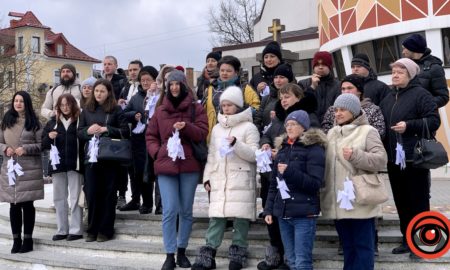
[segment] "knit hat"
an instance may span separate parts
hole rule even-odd
[[[351,112],[354,117],[356,117],[360,114],[361,110],[361,108],[360,101],[356,95],[348,93],[346,93],[339,95],[336,99],[333,106],[336,108],[342,108],[347,110]]]
[[[97,80],[96,78],[91,76],[91,77],[88,78],[84,80],[81,84],[81,88],[82,88],[86,85],[91,86],[89,87],[93,87],[95,83]]]
[[[349,82],[355,86],[358,90],[360,92],[363,94],[364,92],[364,87],[365,81],[363,77],[356,74],[351,74],[346,76],[345,76],[341,82],[341,87],[344,82]]]
[[[170,82],[175,81],[182,83],[187,80],[184,73],[178,70],[174,70],[170,72],[168,76],[167,83],[169,86]]]
[[[326,51],[319,51],[314,54],[314,56],[312,62],[313,67],[321,63],[325,65],[331,70],[332,68],[333,62],[331,53],[330,53]]]
[[[240,72],[241,64],[240,60],[236,57],[231,55],[226,55],[221,58],[218,63],[218,67],[219,69],[222,64],[227,64],[233,66],[234,70],[238,73]]]
[[[74,77],[76,77],[76,69],[74,65],[67,63],[63,65],[62,66],[60,70],[61,72],[63,69],[67,69],[71,70],[72,74],[73,72]]]
[[[391,68],[395,67],[396,66],[403,68],[406,68],[411,79],[415,77],[420,71],[420,69],[418,65],[412,60],[408,58],[402,58],[391,64]]]
[[[263,60],[265,55],[265,54],[269,53],[273,54],[278,57],[279,60],[282,61],[282,55],[281,48],[278,42],[274,41],[272,41],[267,44],[262,53]]]
[[[285,64],[281,64],[275,69],[273,77],[274,75],[274,77],[278,75],[279,75],[283,76],[287,78],[289,82],[293,81],[294,77],[294,76],[291,65],[290,65],[286,63]]]
[[[144,66],[140,71],[138,77],[138,81],[140,81],[143,74],[149,74],[155,81],[158,75],[158,71],[152,66]]]
[[[424,37],[418,34],[414,34],[410,36],[403,41],[402,44],[405,48],[412,52],[420,53],[424,53],[427,47],[427,43]]]
[[[174,68],[184,73],[185,71],[184,67],[180,65],[179,65]]]
[[[220,103],[225,100],[229,101],[236,105],[237,107],[242,108],[244,105],[243,95],[242,91],[239,87],[235,86],[230,86],[225,89],[225,91],[221,94],[220,99]]]
[[[222,56],[222,52],[220,51],[214,51],[209,53],[208,53],[206,57],[206,60],[210,58],[212,58],[216,60],[217,61],[219,61],[220,60]]]
[[[367,55],[363,53],[358,53],[356,54],[355,54],[351,62],[351,65],[358,65],[363,67],[367,69],[368,70],[370,70],[370,64],[369,59]]]
[[[306,130],[310,128],[310,119],[308,113],[302,110],[292,111],[285,119],[285,123],[286,125],[287,121],[292,120],[296,121],[299,124]]]

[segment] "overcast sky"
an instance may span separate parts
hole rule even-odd
[[[119,67],[126,68],[130,60],[139,59],[146,65],[153,65],[159,69],[159,64],[167,63],[193,67],[197,70],[203,69],[206,54],[212,49],[211,40],[211,34],[208,30],[207,18],[209,6],[220,1],[207,0],[69,0],[0,0],[0,22],[2,28],[9,26],[9,19],[8,12],[12,11],[24,13],[31,10],[43,25],[49,26],[55,34],[62,32],[72,44],[92,57],[102,60],[105,55],[113,55],[117,57],[119,62]],[[100,65],[95,66],[100,69]]]

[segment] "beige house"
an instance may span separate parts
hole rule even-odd
[[[8,16],[13,17],[8,28],[0,29],[0,99],[7,102],[13,93],[20,90],[26,90],[38,96],[45,96],[45,92],[58,82],[59,84],[59,69],[65,63],[71,63],[76,67],[77,73],[77,78],[81,81],[92,75],[93,71],[93,64],[102,62],[101,61],[89,56],[71,44],[62,33],[54,33],[50,27],[43,25],[30,10],[25,13],[9,12]]]

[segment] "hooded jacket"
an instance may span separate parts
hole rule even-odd
[[[46,96],[41,108],[41,115],[48,120],[54,115],[54,109],[56,105],[58,98],[63,94],[70,93],[79,103],[82,96],[81,91],[81,87],[77,78],[74,83],[70,87],[66,87],[63,85],[59,85],[54,88],[50,89],[46,94]]]
[[[381,141],[379,134],[376,129],[369,125],[365,114],[364,112],[350,124],[334,126],[327,134],[328,144],[326,152],[325,186],[321,191],[321,205],[323,218],[328,219],[365,219],[377,216],[379,209],[379,205],[361,205],[355,202],[352,202],[354,209],[348,210],[340,208],[337,202],[337,197],[338,191],[344,189],[344,182],[347,176],[351,180],[353,175],[358,175],[370,172],[377,172],[385,168],[387,161],[386,152]],[[344,159],[342,148],[351,146],[353,153],[348,161]]]
[[[258,148],[259,137],[259,133],[256,127],[252,122],[252,113],[250,107],[241,112],[233,115],[224,115],[219,112],[218,119],[218,124],[213,128],[208,151],[208,157],[203,178],[203,182],[210,181],[211,191],[209,210],[209,217],[234,217],[255,220],[256,216],[256,169],[255,152]],[[232,135],[237,139],[233,147],[234,152],[224,157],[220,156],[219,150],[222,144],[222,139]]]

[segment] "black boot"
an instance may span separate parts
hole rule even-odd
[[[265,260],[258,263],[257,268],[259,270],[266,270],[277,269],[279,265],[283,262],[282,257],[281,257],[277,247],[273,246],[267,246],[265,252]]]
[[[229,270],[239,270],[246,267],[247,263],[247,249],[246,247],[242,247],[235,245],[231,245],[229,249],[229,257],[230,261],[229,266]]]
[[[200,247],[199,252],[191,269],[194,270],[205,270],[216,269],[216,263],[215,259],[216,253],[216,249],[213,248],[209,246],[204,246]]]
[[[14,235],[13,240],[13,245],[11,251],[12,254],[18,253],[20,250],[22,246],[22,240],[20,235]]]
[[[378,241],[378,230],[376,230],[375,233],[374,251],[374,255],[377,256],[379,256]]]
[[[182,268],[190,268],[191,266],[191,264],[189,260],[186,256],[185,253],[186,249],[184,248],[178,248],[177,251],[176,261],[176,265],[180,266]]]
[[[174,254],[172,253],[167,253],[166,255],[166,259],[161,269],[162,270],[174,270],[176,266]]]
[[[392,250],[392,254],[401,254],[410,253],[410,249],[405,240],[403,240],[402,244]]]
[[[19,252],[20,253],[25,253],[29,252],[33,250],[33,240],[30,235],[28,238],[25,234],[24,239],[21,248]]]

